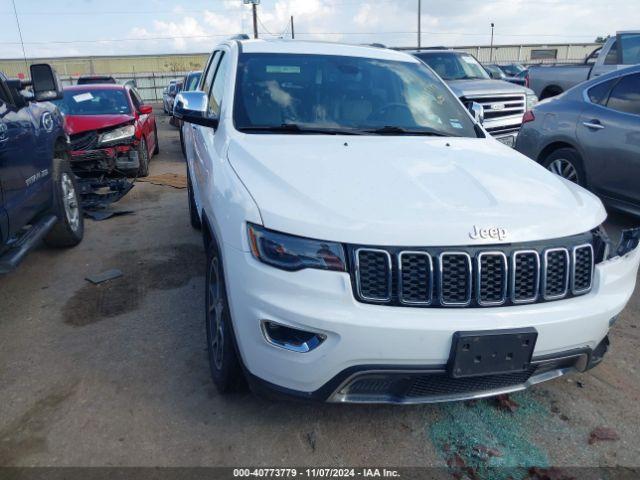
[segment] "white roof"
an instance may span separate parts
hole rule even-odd
[[[277,40],[269,40],[256,39],[252,40],[240,40],[243,53],[265,53],[312,54],[335,55],[358,57],[363,57],[386,60],[390,60],[410,62],[420,62],[414,57],[402,52],[384,48],[336,43],[279,39]]]

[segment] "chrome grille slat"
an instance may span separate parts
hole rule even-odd
[[[433,261],[431,255],[422,251],[402,251],[398,256],[398,291],[399,301],[404,304],[411,305],[431,305],[433,296],[433,280],[434,276],[433,265]],[[420,298],[420,293],[424,293],[424,297]]]
[[[511,299],[514,304],[532,303],[538,299],[539,291],[541,270],[540,265],[540,257],[537,251],[533,250],[520,250],[513,253],[512,262],[511,289]],[[526,296],[527,288],[532,289],[532,294]],[[523,264],[519,264],[519,258],[523,258]]]
[[[569,251],[565,248],[554,248],[545,250],[544,255],[542,285],[542,292],[545,300],[550,300],[563,298],[567,295],[569,288],[570,260]]]
[[[391,300],[392,284],[392,269],[391,256],[388,251],[380,249],[360,248],[355,252],[356,268],[356,281],[360,297],[366,300],[377,302],[386,302]],[[379,270],[383,270],[381,275]]]
[[[506,255],[502,252],[496,251],[480,252],[476,257],[477,261],[476,275],[477,281],[477,301],[480,306],[498,306],[504,304],[507,298],[508,278],[508,263]],[[494,272],[497,268],[500,272]]]
[[[571,287],[573,295],[577,295],[585,293],[591,290],[593,280],[594,258],[594,253],[592,245],[588,244],[584,244],[574,247],[572,250],[572,262]]]
[[[470,304],[472,296],[472,261],[470,256],[467,252],[453,251],[448,251],[440,253],[439,260],[439,301],[442,306],[466,306]],[[445,265],[445,262],[454,262],[450,264]],[[460,283],[464,280],[464,284]]]

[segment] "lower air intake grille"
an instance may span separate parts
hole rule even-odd
[[[426,375],[415,378],[407,390],[406,397],[413,398],[452,395],[479,392],[511,387],[525,383],[534,372],[536,367],[531,367],[528,371],[522,372],[498,375],[491,375],[467,378],[452,378],[444,374],[438,375]]]

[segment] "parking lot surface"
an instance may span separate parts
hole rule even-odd
[[[640,371],[637,360],[640,347],[640,293],[636,293],[611,332],[612,349],[602,364],[590,372],[558,379],[512,396],[509,401],[486,400],[464,403],[402,407],[267,402],[247,392],[220,397],[209,378],[204,329],[204,254],[200,235],[189,226],[186,190],[140,182],[116,207],[136,212],[100,222],[87,221],[85,239],[78,247],[68,250],[37,249],[14,272],[0,279],[0,465],[75,466],[141,466],[352,465],[439,466],[482,465],[637,466],[640,462]],[[171,173],[186,174],[176,130],[159,114],[160,154],[151,161],[151,174]],[[122,270],[124,276],[99,285],[90,284],[84,277],[115,268]],[[629,217],[614,216],[609,225],[615,231],[634,222]],[[614,440],[589,439],[596,428]]]

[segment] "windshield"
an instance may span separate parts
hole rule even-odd
[[[201,76],[201,72],[195,72],[197,73],[192,73],[188,75],[185,83],[186,85],[184,89],[186,91],[193,91],[197,89]]]
[[[239,60],[234,109],[234,122],[237,129],[248,131],[286,130],[290,133],[303,133],[313,129],[315,133],[323,133],[322,129],[336,133],[346,132],[365,134],[425,134],[476,137],[473,122],[462,105],[437,77],[420,63],[341,56],[284,54],[242,54]]]
[[[500,67],[503,71],[509,75],[514,76],[516,76],[526,69],[522,65],[516,64],[510,64],[508,65],[504,65]]]
[[[124,91],[119,89],[87,89],[85,90],[65,90],[63,99],[54,101],[64,114],[71,115],[97,115],[120,114],[131,114],[131,109],[130,104]]]
[[[488,79],[490,78],[486,71],[472,55],[462,53],[450,52],[443,52],[441,53],[431,53],[415,54],[418,58],[426,63],[444,80],[479,79]]]

